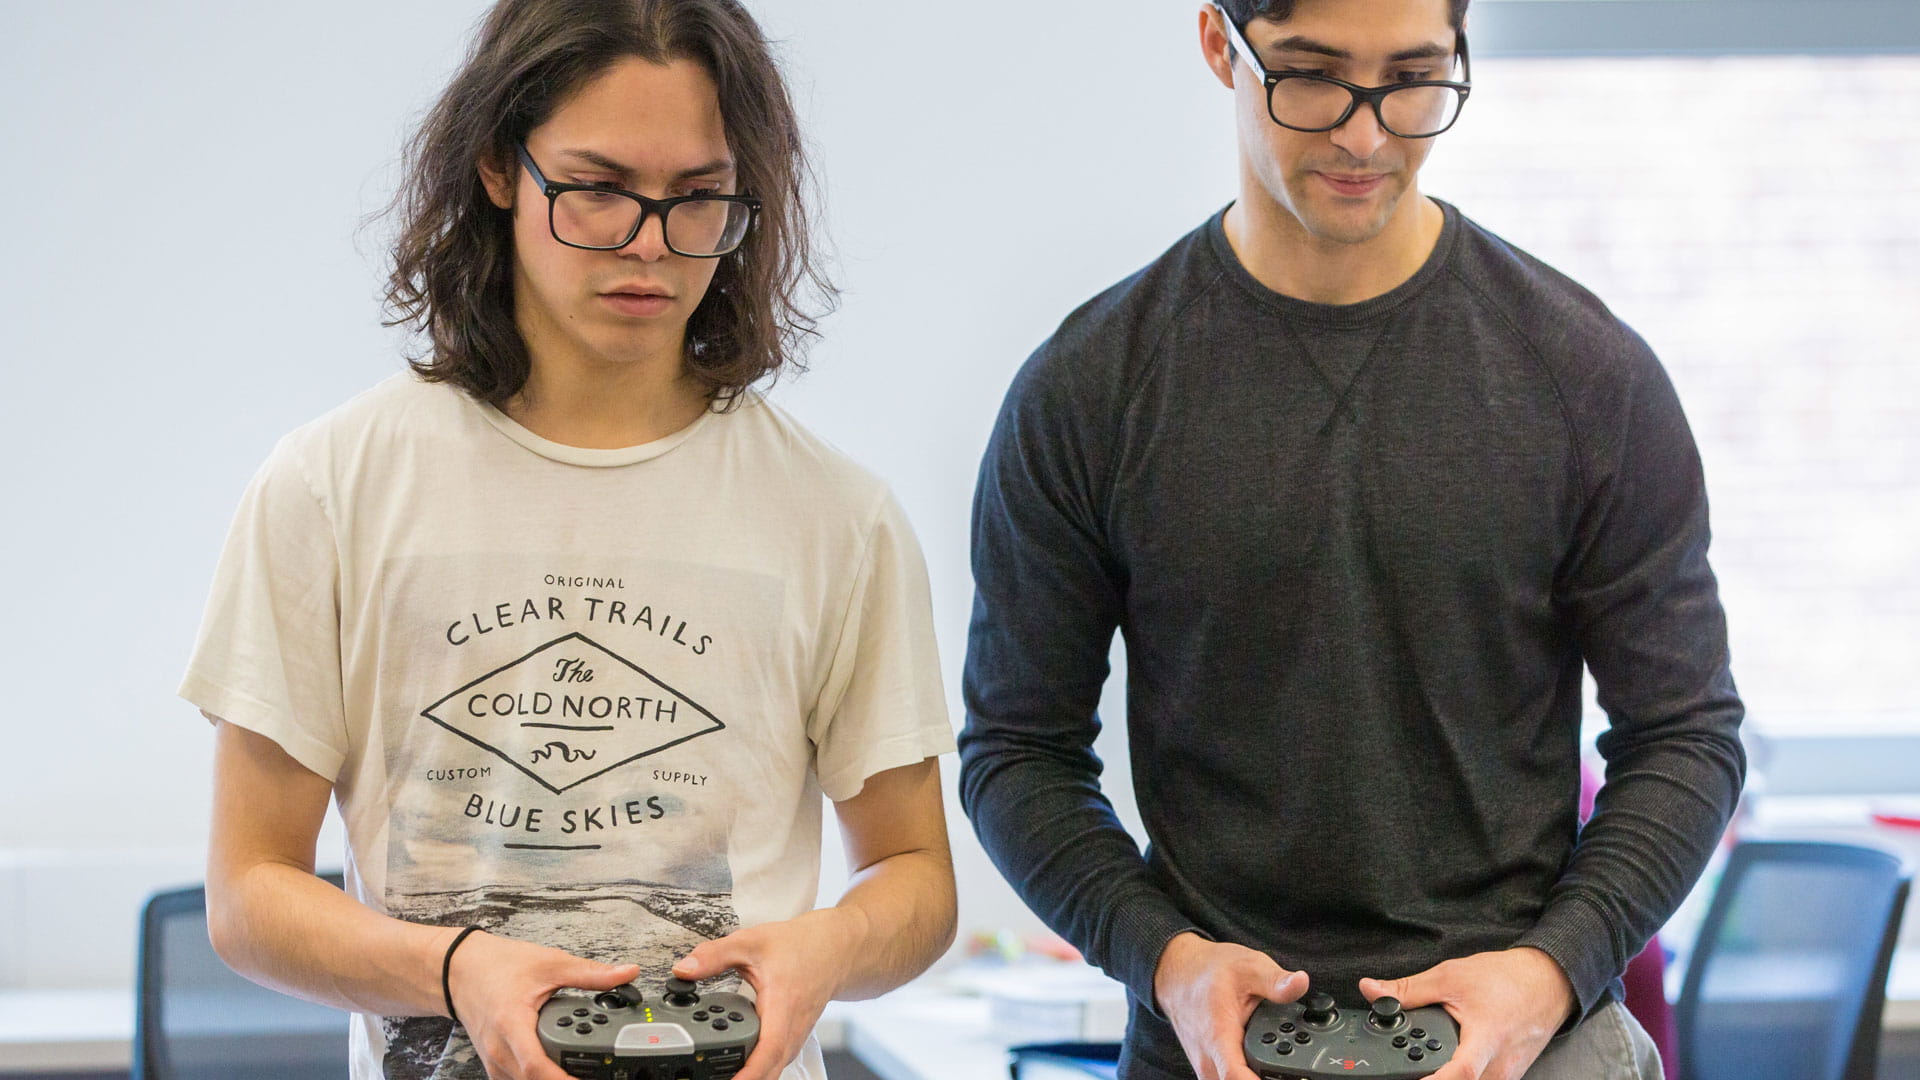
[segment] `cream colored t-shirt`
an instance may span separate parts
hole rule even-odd
[[[869,775],[947,752],[954,744],[938,668],[925,566],[910,527],[885,485],[758,396],[658,441],[622,450],[587,450],[550,443],[453,387],[396,376],[284,439],[250,484],[231,528],[181,695],[208,713],[271,738],[308,769],[331,780],[348,835],[348,890],[374,909],[420,923],[470,925],[608,962],[638,962],[648,983],[702,940],[808,911],[816,897],[823,793],[836,801],[858,794]],[[469,1042],[444,1017],[359,1017],[353,1031],[354,1080],[485,1077]],[[796,1073],[821,1077],[817,1047],[810,1046]]]

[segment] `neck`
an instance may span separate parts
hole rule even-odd
[[[1278,204],[1256,179],[1243,175],[1239,200],[1229,209],[1224,225],[1230,246],[1249,274],[1262,284],[1280,294],[1315,303],[1339,305],[1353,304],[1384,294],[1411,278],[1429,258],[1444,226],[1444,211],[1410,185],[1379,232],[1361,241],[1348,242],[1315,235],[1288,209]]]
[[[501,409],[523,427],[552,442],[585,449],[616,449],[644,444],[681,430],[699,418],[709,407],[705,387],[684,372],[684,325],[667,341],[637,343],[631,354],[611,358],[564,347],[524,317],[519,321],[530,359],[529,377],[521,389]]]

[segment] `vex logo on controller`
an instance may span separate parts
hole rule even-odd
[[[423,716],[496,755],[556,794],[587,780],[693,738],[724,729],[726,725],[705,708],[645,670],[581,634],[571,632],[451,692],[422,711]]]

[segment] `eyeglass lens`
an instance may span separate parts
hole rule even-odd
[[[559,193],[553,200],[552,225],[556,237],[567,243],[585,247],[611,249],[628,243],[645,208],[638,202],[619,193],[585,190],[570,190]],[[696,199],[671,206],[664,217],[667,247],[684,255],[711,255],[728,253],[742,243],[752,216],[748,204],[717,199]]]
[[[1305,129],[1327,129],[1337,124],[1349,106],[1364,107],[1347,88],[1335,83],[1309,78],[1286,78],[1272,85],[1269,101],[1274,121],[1286,126]],[[1453,122],[1461,103],[1460,95],[1450,87],[1416,86],[1393,89],[1378,100],[1381,123],[1392,133],[1404,137],[1422,137],[1443,131]]]

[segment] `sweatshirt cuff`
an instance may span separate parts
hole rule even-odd
[[[1123,983],[1137,1002],[1156,1017],[1167,1019],[1158,1007],[1154,983],[1159,961],[1168,943],[1181,932],[1193,932],[1210,941],[1212,937],[1197,927],[1163,895],[1137,896],[1117,907],[1111,932],[1115,953],[1105,967],[1108,973]]]
[[[1615,930],[1595,906],[1576,894],[1563,894],[1552,902],[1532,929],[1514,943],[1515,947],[1533,947],[1545,953],[1557,963],[1570,982],[1576,999],[1575,1010],[1560,1032],[1570,1031],[1607,997],[1607,991],[1625,967],[1625,959],[1616,959]]]

